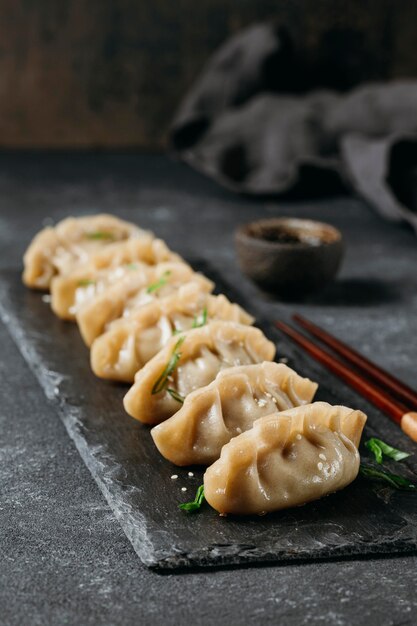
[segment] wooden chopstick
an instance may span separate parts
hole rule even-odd
[[[344,343],[317,325],[298,314],[293,314],[292,319],[321,341],[327,345],[334,351],[339,354],[347,361],[351,363],[369,377],[388,390],[403,402],[410,405],[413,409],[417,409],[417,392],[349,346]]]
[[[275,326],[307,352],[311,356],[326,367],[373,404],[384,412],[394,421],[400,425],[402,429],[412,440],[417,442],[417,412],[412,412],[408,407],[397,400],[391,397],[388,393],[371,381],[365,380],[336,357],[324,349],[318,346],[309,339],[290,326],[280,321],[276,321]]]

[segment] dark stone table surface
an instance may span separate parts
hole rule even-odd
[[[4,327],[0,325],[0,625],[87,624],[278,624],[324,624],[411,625],[417,623],[417,557],[409,556],[164,574],[155,573],[143,567],[76,451],[63,426]],[[259,299],[260,293],[239,274],[235,264],[232,235],[235,224],[258,216],[287,214],[326,220],[343,229],[348,251],[340,279],[329,291],[296,308],[314,318],[414,385],[417,341],[417,238],[406,226],[386,224],[358,199],[344,198],[288,203],[242,199],[223,191],[184,167],[157,156],[4,154],[0,156],[0,268],[17,268],[28,241],[46,218],[59,219],[67,215],[105,211],[136,220],[155,231],[182,255],[206,257],[232,284]],[[272,317],[295,307],[264,300],[265,315]]]

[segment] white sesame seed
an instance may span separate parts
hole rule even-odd
[[[188,476],[191,477],[195,476],[194,475],[194,473],[192,472],[188,472]]]
[[[48,294],[44,294],[42,297],[42,301],[45,303],[49,304],[51,301],[51,296]]]
[[[296,437],[297,440],[301,440],[302,438],[301,434],[297,434]]]
[[[187,488],[186,487],[182,487],[181,490],[182,492],[186,492],[187,490]]]
[[[175,480],[178,479],[178,475],[174,474],[172,475],[171,476],[171,480]]]
[[[288,363],[288,358],[284,357],[280,358],[279,360],[281,363],[286,364]]]
[[[326,460],[327,460],[325,455],[322,453],[320,453],[319,456],[320,459],[325,461]]]
[[[259,407],[263,407],[266,406],[267,402],[264,398],[257,400],[257,403]]]
[[[322,470],[323,468],[323,463],[321,462],[319,462],[317,466],[319,470]]]

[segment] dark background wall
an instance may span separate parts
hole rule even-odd
[[[297,47],[312,58],[341,59],[344,66],[338,87],[348,87],[363,80],[417,75],[417,0],[63,0],[0,0],[0,147],[52,148],[73,147],[80,148],[143,147],[157,149],[163,147],[169,123],[182,95],[198,73],[210,53],[230,34],[257,20],[273,18],[288,26]]]

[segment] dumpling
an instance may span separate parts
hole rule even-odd
[[[140,370],[136,374],[134,384],[124,398],[125,409],[133,417],[147,424],[158,424],[171,416],[181,407],[182,399],[194,390],[207,385],[214,380],[220,370],[238,365],[251,364],[273,359],[275,352],[275,347],[259,329],[232,322],[214,321],[202,327],[193,329],[171,339],[165,347]]]
[[[63,319],[75,320],[75,314],[79,306],[92,299],[96,294],[101,292],[109,285],[130,274],[132,269],[137,269],[138,264],[153,265],[163,262],[182,262],[181,257],[171,251],[162,240],[151,237],[129,240],[119,243],[110,244],[98,252],[94,253],[90,256],[87,264],[77,268],[68,274],[60,275],[53,278],[51,282],[51,307],[56,314]]]
[[[203,291],[198,283],[190,282],[182,286],[169,296],[157,299],[132,312],[129,317],[116,320],[110,324],[109,329],[94,341],[91,351],[91,365],[95,374],[102,378],[132,382],[137,371],[159,352],[175,333],[190,329],[196,325],[203,325],[208,321],[219,319],[252,325],[254,319],[239,306],[230,302],[223,294],[215,296]]]
[[[308,379],[300,376],[286,365],[273,362],[264,362],[255,364],[235,367],[221,371],[212,383],[189,394],[178,412],[170,418],[153,429],[151,433],[159,452],[166,458],[177,465],[210,464],[219,458],[222,447],[237,435],[252,428],[254,421],[275,411],[281,411],[311,402],[317,389],[317,384]]]
[[[132,268],[129,273],[77,308],[76,319],[82,336],[86,344],[90,346],[96,338],[106,330],[109,323],[120,317],[128,317],[135,310],[156,298],[163,297],[177,290],[179,286],[190,281],[198,282],[202,290],[211,291],[214,286],[212,281],[193,271],[191,267],[184,263],[160,263],[154,266],[140,266]]]
[[[332,406],[323,402],[317,402],[312,404],[295,408],[258,419],[250,430],[234,438],[222,448],[220,458],[208,468],[204,476],[204,493],[209,504],[222,514],[262,514],[303,504],[344,488],[357,477],[360,461],[358,448],[366,417],[362,412],[341,406]]]
[[[131,223],[107,214],[95,215],[76,218],[71,217],[61,221],[53,227],[48,227],[40,231],[33,239],[24,256],[24,263],[23,282],[30,287],[43,290],[47,290],[54,275],[67,273],[73,270],[76,265],[86,262],[91,253],[114,242],[133,238],[152,237],[151,233],[143,230]]]

